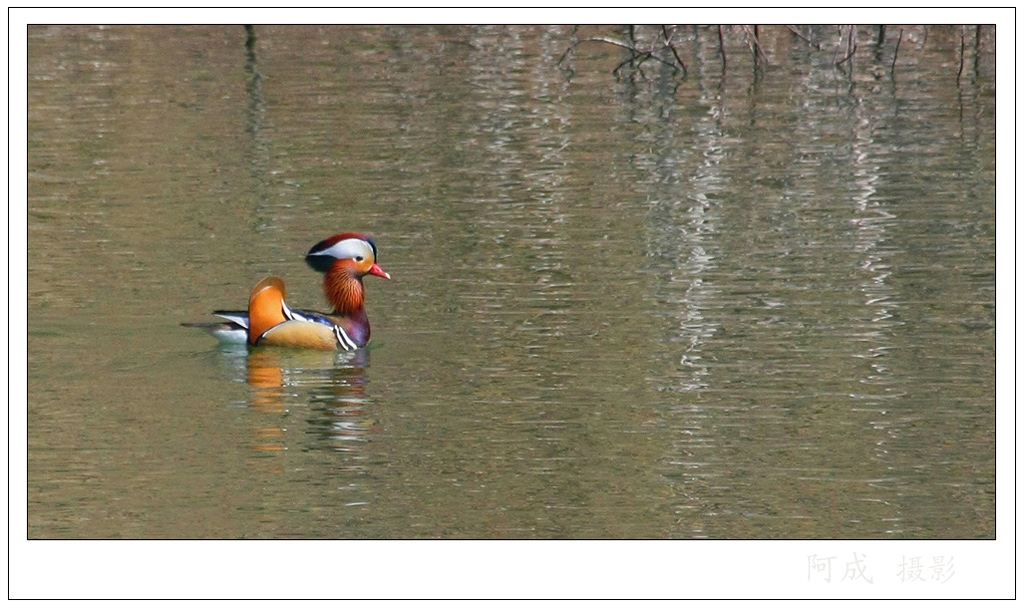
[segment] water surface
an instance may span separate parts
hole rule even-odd
[[[615,46],[586,42],[559,62],[574,37],[625,35],[619,28],[523,27],[256,27],[250,46],[243,27],[42,27],[29,28],[28,205],[28,537],[36,538],[994,538],[995,324],[994,31],[983,27],[957,82],[959,28],[906,28],[893,74],[894,36],[836,69],[832,51],[818,51],[783,28],[762,33],[771,64],[755,71],[740,31],[730,31],[724,69],[716,36],[699,27],[679,31],[686,77],[655,61],[611,72],[628,57]],[[391,281],[366,278],[373,347],[356,355],[223,348],[179,323],[207,319],[212,309],[244,306],[250,287],[267,274],[285,277],[293,306],[324,307],[318,279],[302,262],[308,247],[329,235],[352,230],[374,234]],[[835,28],[803,28],[810,35],[828,41]]]

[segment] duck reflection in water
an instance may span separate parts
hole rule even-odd
[[[366,409],[368,402],[366,390],[370,354],[366,349],[350,352],[329,352],[280,348],[242,349],[223,349],[237,356],[234,368],[239,380],[247,383],[254,389],[247,405],[257,414],[274,417],[274,424],[257,428],[255,450],[263,452],[282,451],[296,445],[296,436],[288,433],[303,416],[309,428],[299,436],[302,449],[331,449],[342,452],[357,452],[366,435],[376,429],[376,421],[367,418]]]

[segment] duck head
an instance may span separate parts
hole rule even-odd
[[[316,271],[327,274],[343,273],[359,279],[368,274],[387,279],[391,276],[376,263],[378,252],[375,242],[368,237],[355,233],[342,233],[319,242],[311,248],[305,259],[308,265]]]
[[[390,275],[377,264],[377,247],[372,239],[357,233],[343,233],[324,240],[312,247],[305,258],[308,265],[316,271],[325,273],[323,288],[326,296],[333,306],[336,314],[362,318],[366,316],[363,308],[364,294],[362,278],[369,274],[390,280]]]

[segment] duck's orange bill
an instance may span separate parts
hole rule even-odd
[[[370,274],[387,279],[391,278],[389,274],[382,269],[378,264],[374,263],[369,270],[369,274]]]

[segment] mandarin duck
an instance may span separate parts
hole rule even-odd
[[[390,280],[390,275],[376,263],[377,247],[373,240],[358,233],[342,233],[319,242],[311,248],[305,258],[308,265],[316,271],[324,273],[323,291],[334,309],[330,314],[290,308],[287,303],[284,282],[279,277],[269,277],[259,282],[251,292],[247,311],[232,311],[216,310],[213,314],[228,320],[220,323],[187,323],[183,325],[203,329],[223,342],[255,346],[266,345],[350,351],[364,347],[370,340],[370,327],[364,304],[364,289],[362,278],[369,274]]]

